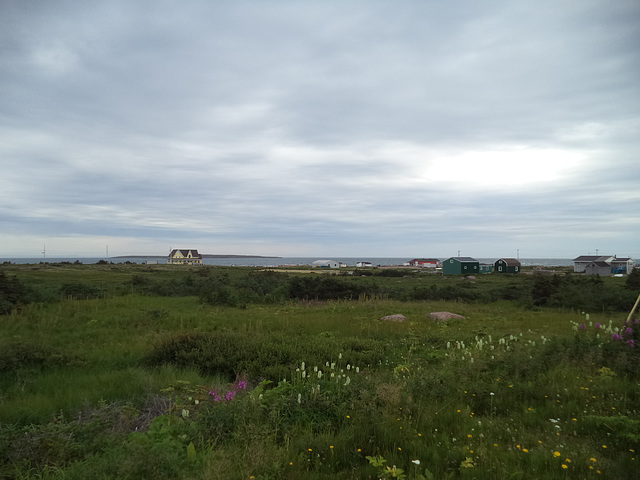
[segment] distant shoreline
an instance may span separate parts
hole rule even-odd
[[[213,254],[200,254],[204,258],[282,258],[284,257],[274,256],[248,255],[235,255]],[[169,255],[121,255],[119,256],[113,256],[108,258],[167,258]]]

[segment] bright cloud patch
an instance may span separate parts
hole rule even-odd
[[[457,183],[463,182],[471,186],[503,188],[518,187],[534,184],[557,181],[568,175],[582,162],[583,158],[579,153],[553,149],[532,149],[520,150],[505,150],[472,151],[457,155],[439,158],[433,161],[427,170],[425,177],[431,181]]]

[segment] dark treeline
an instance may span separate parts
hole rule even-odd
[[[629,277],[623,289],[620,284],[606,281],[599,277],[568,275],[541,276],[533,275],[511,276],[508,282],[493,282],[491,276],[473,282],[459,276],[445,280],[440,277],[425,279],[425,285],[384,282],[382,277],[399,277],[394,270],[383,270],[379,273],[364,276],[288,274],[270,271],[253,271],[241,276],[231,276],[226,273],[218,274],[211,270],[205,275],[191,275],[169,282],[154,281],[151,277],[135,277],[133,283],[138,293],[154,295],[198,295],[203,303],[213,305],[242,306],[252,303],[274,303],[292,300],[356,300],[362,298],[385,298],[403,301],[430,300],[457,301],[469,303],[487,303],[503,300],[512,301],[529,308],[548,307],[579,309],[587,311],[624,311],[630,309],[637,295],[633,283],[637,273]]]
[[[636,268],[623,284],[598,277],[581,276],[568,274],[551,276],[525,275],[500,276],[494,275],[481,276],[474,280],[458,277],[444,277],[397,270],[359,271],[349,275],[293,274],[273,271],[200,268],[186,274],[157,276],[153,272],[137,271],[127,282],[116,287],[97,284],[65,282],[54,286],[25,286],[17,277],[0,273],[0,314],[9,314],[14,308],[31,303],[46,303],[66,298],[84,300],[110,295],[135,294],[161,296],[198,296],[203,304],[242,307],[249,304],[278,303],[294,300],[356,300],[366,298],[384,298],[403,301],[456,301],[468,303],[487,303],[504,300],[511,301],[529,308],[549,307],[577,309],[588,311],[624,311],[630,309],[637,295],[640,271]]]

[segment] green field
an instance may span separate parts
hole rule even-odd
[[[4,264],[0,270],[0,479],[358,479],[381,478],[436,479],[525,479],[640,478],[637,453],[640,448],[640,328],[634,320],[625,323],[639,292],[636,278],[592,278],[563,273],[556,275],[486,275],[471,279],[428,274],[421,271],[382,269],[343,272],[339,275],[243,268],[146,265]],[[436,323],[429,312],[450,311],[466,318]],[[404,314],[404,323],[379,320],[390,314]]]

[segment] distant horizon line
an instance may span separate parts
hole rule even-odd
[[[200,254],[204,258],[329,258],[333,257],[338,258],[408,258],[413,259],[428,258],[424,256],[391,256],[369,255],[349,256],[351,255],[326,255],[322,256],[302,255],[281,256],[279,255],[259,255],[237,254]],[[169,255],[143,254],[121,255],[108,256],[72,255],[54,255],[46,257],[10,255],[4,256],[0,256],[0,258],[41,258],[45,259],[62,258],[87,258],[96,259],[111,258],[115,259],[128,258],[167,258]],[[471,258],[511,258],[534,259],[572,259],[578,257],[546,256],[517,256],[511,257],[490,255],[490,256],[475,255]],[[429,258],[455,258],[458,256],[431,256]],[[468,257],[468,255],[461,255],[461,257]]]

